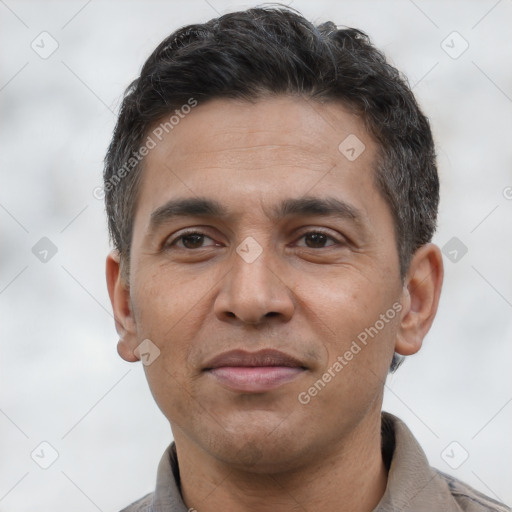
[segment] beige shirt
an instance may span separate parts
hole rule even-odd
[[[422,449],[406,425],[399,419],[388,413],[382,413],[383,459],[390,459],[388,478],[385,494],[373,512],[492,512],[511,512],[510,508],[484,495],[465,484],[435,469],[430,466]],[[120,512],[189,512],[195,510],[186,508],[179,490],[179,471],[175,446],[173,442],[163,455],[158,468],[156,490]]]

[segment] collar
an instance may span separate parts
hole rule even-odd
[[[380,502],[373,512],[389,512],[414,510],[414,512],[430,512],[434,510],[443,510],[443,512],[460,512],[461,510],[453,498],[444,478],[440,473],[430,466],[424,452],[408,427],[398,418],[388,413],[382,412],[382,421],[383,454],[389,451],[391,455],[391,463],[389,469],[386,490]]]

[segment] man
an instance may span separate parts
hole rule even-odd
[[[438,247],[430,243],[435,229],[439,190],[432,133],[404,79],[358,29],[340,30],[331,22],[316,27],[288,8],[266,8],[228,14],[202,25],[185,26],[163,41],[151,55],[125,97],[107,157],[104,177],[109,228],[115,249],[107,258],[107,281],[119,335],[118,353],[127,361],[142,360],[153,396],[169,421],[175,441],[161,458],[155,491],[129,507],[127,511],[361,511],[502,511],[510,509],[431,467],[411,433],[399,419],[380,411],[387,372],[397,368],[401,357],[417,353],[436,313],[443,277],[442,258]]]

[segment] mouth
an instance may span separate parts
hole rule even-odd
[[[263,350],[252,353],[240,350],[234,350],[219,355],[208,362],[203,370],[214,378],[222,385],[233,391],[252,393],[260,393],[277,388],[293,380],[307,370],[305,365],[291,356],[276,350]]]

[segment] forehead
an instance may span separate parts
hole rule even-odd
[[[337,102],[322,103],[298,97],[279,96],[262,99],[255,102],[215,99],[199,105],[187,115],[179,120],[179,125],[168,126],[162,140],[148,156],[146,166],[157,159],[172,157],[193,156],[205,162],[214,154],[217,162],[229,167],[239,165],[237,158],[251,161],[265,158],[286,160],[291,158],[299,166],[304,159],[308,167],[317,163],[320,169],[327,163],[335,165],[340,157],[339,144],[349,136],[355,135],[369,144],[373,144],[359,117]]]
[[[306,195],[333,195],[333,191],[340,195],[340,199],[358,202],[364,197],[371,202],[376,194],[373,178],[373,171],[376,147],[359,117],[337,102],[322,103],[295,97],[273,97],[253,102],[218,99],[199,104],[160,136],[161,140],[156,140],[154,127],[148,134],[155,139],[156,145],[145,158],[135,221],[144,230],[154,210],[174,197],[213,197],[222,203],[231,207],[236,214],[255,213],[254,208],[278,203],[282,198],[299,197]]]

